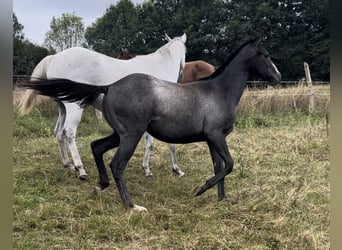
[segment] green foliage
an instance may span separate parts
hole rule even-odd
[[[57,18],[53,17],[50,25],[50,29],[47,33],[43,44],[51,50],[54,50],[58,52],[69,48],[77,46],[81,46],[84,42],[84,25],[82,21],[82,18],[77,16],[73,14],[63,13],[61,17]]]
[[[104,16],[97,19],[94,24],[87,28],[85,35],[87,42],[93,49],[108,55],[115,57],[121,47],[136,47],[135,41],[137,40],[135,36],[139,36],[138,31],[139,24],[137,12],[134,6],[131,1],[127,0],[121,0],[115,5],[111,5],[107,10]]]
[[[25,39],[24,34],[22,31],[24,27],[22,24],[20,24],[14,12],[13,15],[13,75],[30,75],[34,69],[35,65],[39,63],[39,61],[49,54],[49,51],[45,48],[36,45],[32,43]]]
[[[13,15],[13,39],[16,40],[22,40],[24,39],[24,35],[22,31],[24,27],[23,25],[19,23],[17,18],[14,12]]]
[[[13,130],[13,137],[20,138],[26,138],[49,137],[53,136],[53,130],[58,117],[58,109],[53,101],[45,101],[34,108],[29,114],[25,115],[20,115],[15,105],[14,121]],[[82,117],[82,121],[79,126],[77,132],[77,136],[84,136],[90,134],[94,132],[94,126],[95,124],[96,131],[100,133],[110,133],[110,129],[109,125],[105,122],[100,122],[96,120],[94,108],[88,107],[84,110],[84,114]]]
[[[187,36],[187,61],[198,60],[204,60],[216,66],[222,64],[227,56],[241,44],[251,32],[260,34],[266,48],[282,74],[284,80],[298,80],[304,78],[303,62],[307,62],[310,66],[313,81],[330,81],[330,60],[329,53],[330,45],[329,22],[330,13],[328,0],[272,1],[255,0],[251,1],[234,0],[230,1],[218,0],[153,0],[145,1],[141,4],[133,4],[131,0],[121,0],[114,4],[109,6],[103,16],[99,18],[85,30],[81,18],[71,14],[64,14],[59,18],[53,17],[50,26],[51,30],[46,33],[45,45],[54,50],[59,51],[72,46],[85,46],[110,56],[115,57],[118,53],[119,49],[125,47],[136,54],[146,54],[154,51],[166,42],[164,36],[165,32],[171,36],[178,36],[185,32]],[[14,45],[14,74],[30,74],[33,68],[49,51],[31,44],[25,40],[21,25],[13,13]]]
[[[15,113],[14,119],[16,122],[14,123],[13,130],[13,137],[18,137],[22,138],[29,137],[49,137],[54,134],[53,133],[54,122],[53,119],[47,119],[47,117],[51,117],[51,115],[45,116],[43,111],[38,109],[36,109],[29,115],[21,116],[17,113]]]
[[[205,0],[198,1],[186,0],[171,1],[163,0],[152,0],[134,6],[130,0],[122,0],[107,9],[105,14],[86,30],[86,38],[90,47],[108,55],[116,55],[120,47],[125,47],[137,54],[144,54],[152,52],[163,44],[163,36],[165,32],[172,36],[181,35],[183,31],[187,33],[188,61],[201,59],[216,65],[222,64],[226,57],[251,33],[259,33],[262,37],[275,62],[282,73],[284,80],[297,80],[304,77],[303,66],[304,61],[310,63],[313,80],[329,80],[329,10],[328,0],[300,1],[264,1],[260,0],[252,1],[245,1],[237,0],[229,1],[217,0],[213,1]]]
[[[30,42],[26,40],[21,41],[19,40],[15,40],[13,44],[13,74],[16,75],[31,75],[32,72],[35,66],[46,56],[50,54],[50,52],[45,48],[35,45]]]

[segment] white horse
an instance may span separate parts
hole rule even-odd
[[[31,76],[33,78],[43,78],[47,79],[56,78],[66,78],[75,81],[88,83],[94,85],[105,85],[110,84],[132,73],[145,73],[167,81],[175,82],[179,79],[185,63],[185,57],[186,49],[185,45],[186,39],[186,34],[172,39],[166,35],[167,41],[169,42],[151,54],[138,56],[130,60],[122,60],[110,57],[85,48],[77,47],[67,49],[54,55],[45,57],[35,68]],[[63,164],[67,168],[78,170],[80,179],[87,179],[87,174],[83,166],[75,141],[77,129],[82,116],[83,108],[76,103],[65,102],[57,101],[59,112],[59,116],[54,130]],[[32,108],[35,102],[37,94],[33,91],[27,90],[20,103],[20,111],[24,114],[29,112]],[[149,161],[153,144],[153,137],[146,133],[146,146],[143,166],[146,176],[152,175],[149,168]],[[172,169],[175,175],[180,176],[184,175],[177,165],[175,149],[175,144],[169,144],[171,152],[172,164]],[[101,110],[103,94],[92,104],[96,109]],[[71,162],[68,155],[69,148],[73,162]]]

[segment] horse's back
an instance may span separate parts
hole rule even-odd
[[[122,60],[110,57],[95,51],[80,47],[73,47],[58,53],[54,56],[47,70],[47,78],[67,78],[75,81],[88,83],[94,85],[107,85],[133,73],[143,73],[155,76],[164,80],[176,82],[178,74],[171,72],[176,70],[174,69],[170,71],[169,69],[174,68],[167,64],[167,60],[159,55],[161,53],[153,53],[142,56],[137,56],[129,60]]]
[[[193,67],[195,68],[198,73],[197,79],[208,76],[214,72],[215,71],[215,67],[212,65],[206,62],[201,60],[196,60],[198,61],[194,61]]]
[[[126,69],[127,67],[125,62],[105,55],[95,51],[80,47],[73,47],[60,52],[54,55],[47,70],[47,78],[67,78],[75,81],[89,83],[93,85],[102,85],[109,84],[121,78],[126,75]]]
[[[210,75],[215,71],[215,67],[212,65],[202,60],[198,60],[194,61],[186,62],[183,72],[183,77],[181,83],[185,83],[197,80],[206,77]]]
[[[203,70],[205,70],[212,73],[214,70],[215,72],[215,67],[213,65],[206,62],[202,60],[200,60],[196,61],[197,68],[198,67]]]
[[[122,113],[123,114],[127,113],[128,109],[130,116],[134,117],[138,117],[143,114],[144,110],[151,110],[154,103],[153,92],[152,88],[156,78],[150,75],[145,74],[141,73],[135,73],[126,76],[110,85],[107,93],[103,99],[103,111],[106,117],[112,117]]]

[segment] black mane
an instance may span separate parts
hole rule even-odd
[[[231,54],[227,57],[225,61],[222,65],[218,67],[212,75],[199,79],[200,80],[208,80],[213,78],[221,74],[221,73],[231,62],[236,56],[246,45],[259,39],[259,37],[255,36],[251,36],[243,43]]]

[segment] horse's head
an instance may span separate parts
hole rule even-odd
[[[260,77],[264,80],[269,81],[272,83],[278,83],[281,79],[281,74],[278,70],[274,63],[272,61],[268,52],[261,46],[259,38],[253,37],[255,38],[251,38],[250,44],[251,52],[249,52],[254,54],[251,58],[249,62],[249,66],[252,73]]]
[[[166,40],[168,41],[167,45],[164,45],[166,49],[173,53],[167,53],[172,56],[172,61],[178,64],[179,64],[179,70],[180,68],[179,75],[180,79],[183,69],[185,65],[186,47],[185,45],[186,41],[187,38],[185,32],[182,36],[176,37],[175,36],[172,40],[166,33],[165,36]]]

